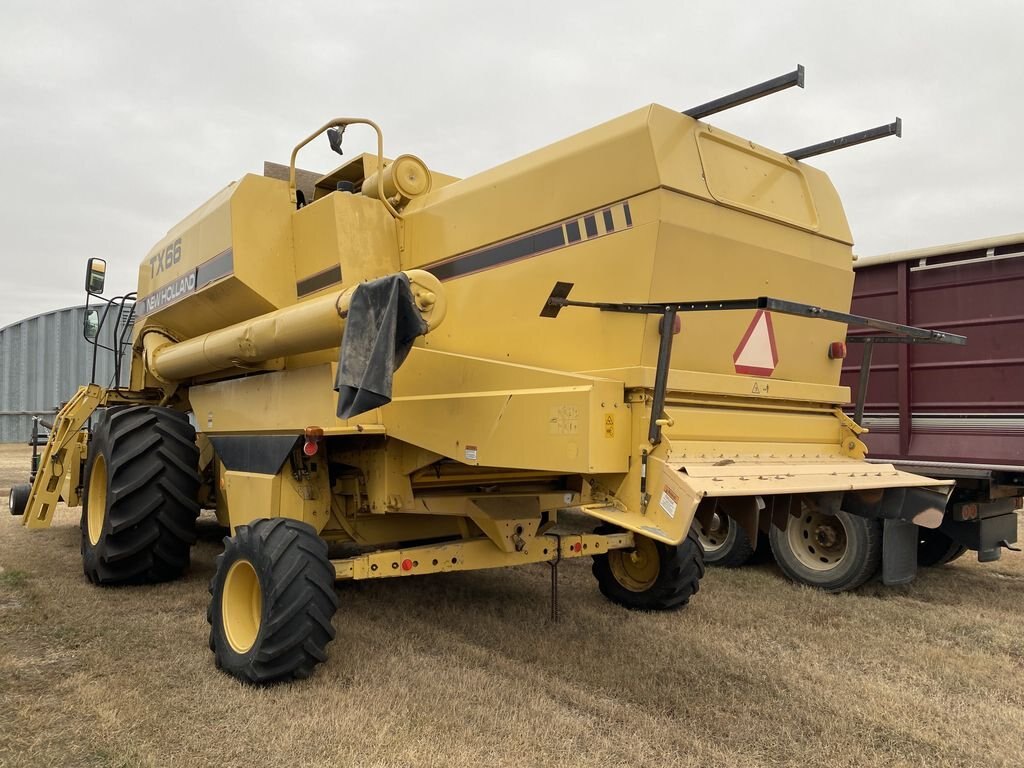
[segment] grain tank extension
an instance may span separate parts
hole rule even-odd
[[[98,585],[176,578],[187,566],[199,510],[210,509],[231,530],[212,585],[211,644],[218,667],[258,684],[309,675],[335,635],[336,579],[390,578],[534,563],[589,557],[600,589],[610,600],[632,608],[659,610],[683,606],[697,590],[704,563],[693,520],[728,514],[745,526],[788,526],[808,515],[856,514],[893,528],[940,519],[949,484],[865,461],[863,429],[842,412],[850,391],[839,383],[847,325],[873,322],[849,314],[853,281],[851,237],[837,194],[823,172],[665,107],[651,105],[464,180],[432,172],[415,156],[386,160],[378,126],[363,119],[335,119],[294,148],[287,174],[249,175],[223,189],[169,232],[140,264],[128,386],[85,386],[60,413],[21,511],[29,529],[50,525],[58,499],[82,506],[84,571]],[[375,130],[379,147],[307,182],[295,169],[296,152],[325,131],[336,149],[353,125]],[[933,332],[886,324],[881,331],[927,335]],[[102,284],[101,263],[92,263],[91,290]]]

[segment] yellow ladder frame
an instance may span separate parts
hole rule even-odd
[[[73,461],[80,461],[80,452],[83,446],[80,436],[81,430],[96,409],[104,403],[106,391],[98,385],[92,384],[80,387],[76,393],[61,409],[57,415],[47,443],[40,458],[39,466],[22,520],[24,526],[36,529],[49,527],[53,518],[53,514],[60,499],[60,492],[64,481],[69,472],[68,461],[70,454]]]

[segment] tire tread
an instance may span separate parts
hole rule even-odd
[[[210,585],[211,601],[207,616],[211,627],[210,644],[218,667],[249,683],[261,685],[309,677],[314,666],[327,658],[326,646],[335,638],[335,631],[331,620],[339,605],[334,588],[334,571],[327,557],[327,545],[308,524],[286,518],[261,519],[236,529],[235,536],[225,539],[225,551],[217,560],[217,570]],[[254,647],[244,654],[236,653],[226,641],[216,604],[222,593],[227,571],[238,559],[246,559],[256,568],[264,595],[264,608],[261,626]]]
[[[608,554],[594,556],[592,570],[602,594],[611,601],[631,609],[651,611],[672,610],[684,607],[699,590],[701,580],[706,572],[703,551],[696,529],[691,527],[686,537],[679,545],[671,546],[655,541],[659,554],[661,570],[655,583],[645,592],[633,592],[622,587],[615,578],[608,561]],[[594,531],[599,534],[618,533],[621,529],[604,523]]]
[[[198,468],[199,450],[195,442],[195,431],[183,414],[164,407],[131,406],[109,411],[101,417],[94,433],[86,475],[88,481],[95,453],[102,453],[107,461],[108,485],[106,521],[100,542],[93,547],[87,536],[87,488],[82,517],[82,550],[85,574],[96,584],[116,584],[160,582],[176,578],[189,566],[191,545],[196,541],[195,522],[199,513],[198,492],[200,481]]]

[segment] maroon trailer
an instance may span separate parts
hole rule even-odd
[[[947,562],[971,548],[982,562],[994,560],[1017,539],[1017,511],[1024,493],[1024,233],[1001,237],[859,259],[855,264],[856,278],[852,309],[854,313],[966,335],[967,346],[919,344],[852,344],[843,368],[843,380],[857,399],[855,418],[871,431],[864,437],[872,459],[895,463],[908,470],[957,481],[942,527],[933,531],[922,529],[917,563],[930,566]],[[869,356],[869,375],[864,376],[863,356]],[[861,333],[851,328],[851,342]]]
[[[918,474],[956,482],[940,528],[902,531],[840,511],[833,521],[819,522],[802,543],[761,532],[756,543],[731,517],[715,515],[708,529],[698,527],[708,563],[733,567],[744,564],[771,541],[771,552],[786,574],[800,582],[827,588],[833,571],[854,565],[862,574],[880,570],[887,585],[912,580],[918,566],[941,565],[973,549],[981,562],[996,560],[1017,541],[1017,513],[1024,495],[1024,238],[1023,234],[858,259],[852,308],[853,314],[965,336],[967,344],[930,343],[939,339],[895,337],[849,326],[842,380],[856,400],[849,413],[870,432],[863,436],[871,460],[889,463]],[[799,546],[838,553],[818,573],[805,573],[789,567]],[[876,542],[873,547],[850,548],[849,542],[860,539]]]

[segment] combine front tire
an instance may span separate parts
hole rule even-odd
[[[841,511],[835,516],[804,508],[801,518],[789,518],[786,530],[782,531],[773,525],[769,535],[771,549],[780,568],[791,580],[830,592],[840,592],[853,589],[863,584],[876,573],[881,563],[882,547],[882,529],[879,521]]]
[[[211,626],[210,643],[217,667],[245,682],[261,685],[310,676],[316,664],[326,660],[326,645],[336,636],[331,621],[338,604],[334,588],[334,569],[327,556],[327,545],[307,523],[276,517],[237,527],[234,537],[225,538],[225,551],[217,558],[217,569],[210,586],[211,600],[207,616]]]
[[[594,556],[592,570],[602,594],[610,600],[631,609],[652,611],[682,608],[699,589],[699,582],[704,574],[704,561],[702,549],[696,530],[691,530],[680,545],[670,546],[637,534],[634,549],[613,550],[605,554]],[[600,526],[595,532],[601,534],[617,533],[619,529],[609,526]]]
[[[27,506],[32,486],[29,484],[17,484],[11,488],[9,496],[9,510],[12,516],[19,516],[23,514]]]
[[[714,513],[710,525],[706,528],[698,522],[694,522],[704,553],[704,562],[710,565],[734,568],[742,566],[750,560],[754,552],[749,537],[739,524],[730,515]]]
[[[195,522],[199,513],[198,492],[200,480],[194,430],[184,414],[167,408],[137,406],[114,409],[101,416],[92,436],[86,469],[81,522],[81,547],[85,575],[95,584],[157,583],[178,577],[188,567],[190,546],[195,542]]]

